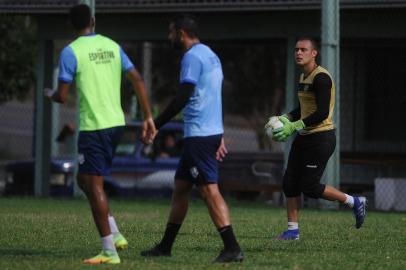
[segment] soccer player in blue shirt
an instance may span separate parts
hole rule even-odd
[[[77,90],[80,95],[80,130],[78,142],[79,160],[78,183],[80,187],[86,195],[90,204],[95,223],[99,232],[103,246],[102,253],[83,262],[87,264],[117,264],[121,262],[116,249],[126,248],[128,243],[118,230],[115,220],[110,214],[107,198],[103,188],[104,176],[109,175],[115,148],[125,123],[124,114],[121,107],[121,79],[123,72],[132,83],[144,113],[143,138],[148,133],[148,138],[153,138],[156,132],[142,77],[118,44],[107,37],[94,33],[95,20],[91,16],[90,8],[83,4],[72,7],[70,13],[71,22],[77,33],[77,38],[63,49],[60,57],[58,90],[45,89],[45,96],[56,102],[62,103],[66,102],[71,84],[75,81]]]
[[[234,235],[230,220],[228,208],[218,188],[218,164],[226,154],[223,137],[222,100],[222,89],[223,75],[220,61],[216,54],[207,46],[201,43],[197,35],[197,23],[193,17],[185,15],[177,18],[169,24],[169,39],[174,46],[183,49],[184,53],[181,63],[180,82],[179,91],[177,95],[164,111],[154,120],[157,130],[183,109],[184,123],[184,146],[181,158],[175,176],[175,187],[172,198],[171,207],[165,233],[160,243],[148,250],[141,252],[141,256],[170,256],[173,243],[187,213],[190,195],[193,185],[197,185],[202,197],[206,203],[212,220],[217,228],[224,243],[224,248],[214,262],[221,263],[225,262],[242,261],[244,257],[240,247]]]

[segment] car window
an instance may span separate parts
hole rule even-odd
[[[150,158],[179,158],[181,154],[182,144],[182,137],[183,135],[182,130],[161,130],[155,139],[153,144],[149,146],[145,146],[142,152],[142,156]]]
[[[116,155],[121,156],[130,155],[134,153],[136,149],[137,144],[139,141],[140,128],[136,127],[129,127],[127,126],[124,130],[118,143],[116,149]]]

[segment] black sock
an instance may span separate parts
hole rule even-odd
[[[240,247],[236,239],[231,225],[227,226],[226,226],[219,229],[218,230],[223,241],[225,249],[228,250],[239,250],[240,248]]]
[[[166,229],[163,237],[161,241],[158,246],[159,246],[160,249],[164,251],[171,251],[171,249],[176,237],[181,226],[181,224],[167,223]]]

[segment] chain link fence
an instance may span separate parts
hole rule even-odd
[[[402,122],[402,118],[406,113],[406,98],[402,79],[406,74],[403,64],[405,59],[401,52],[406,48],[406,42],[402,39],[387,39],[368,37],[355,39],[344,38],[341,42],[341,122],[340,128],[342,161],[341,170],[341,184],[347,191],[368,196],[370,207],[382,210],[405,210],[406,205],[399,195],[394,195],[393,188],[398,192],[406,192],[404,185],[406,158],[405,127],[395,124]],[[397,204],[403,204],[402,208]],[[397,128],[387,128],[397,126]]]
[[[406,48],[406,39],[393,30],[405,11],[389,9],[383,11],[370,9],[354,11],[343,9],[341,15],[340,66],[340,141],[341,153],[340,187],[344,192],[368,196],[371,209],[405,211],[405,203],[402,195],[406,192],[405,182],[406,152],[406,126],[401,123],[406,112],[406,97],[403,79],[406,75],[404,65],[406,58],[403,52]],[[256,198],[260,196],[277,204],[283,201],[280,196],[283,171],[283,145],[269,140],[263,132],[263,126],[269,116],[286,112],[285,105],[288,49],[286,37],[298,36],[303,33],[290,33],[283,37],[273,38],[252,35],[250,39],[204,41],[216,52],[221,59],[225,78],[223,90],[225,138],[229,151],[229,159],[222,165],[223,179],[232,181],[243,179],[237,186],[238,191],[247,191],[239,197]],[[177,91],[180,55],[175,55],[169,45],[163,41],[149,41],[150,57],[146,59],[144,41],[135,41],[130,39],[120,42],[125,50],[141,71],[148,74],[151,96],[156,113],[162,110]],[[24,101],[13,99],[0,104],[0,167],[12,160],[25,160],[33,158],[35,104],[33,89],[25,97]],[[68,106],[59,106],[54,139],[54,156],[62,156],[74,153],[75,142],[69,141],[61,143],[55,142],[56,137],[63,128],[76,122],[76,97],[72,94]],[[123,83],[123,107],[129,120],[134,117],[131,85]],[[355,18],[361,20],[373,18],[370,28],[358,21],[360,34],[355,36],[351,23]],[[53,54],[57,55],[68,41],[58,40]],[[320,32],[307,32],[308,36],[318,37]],[[243,183],[255,183],[255,187]],[[4,171],[2,179],[6,178]]]

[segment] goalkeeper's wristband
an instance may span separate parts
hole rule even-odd
[[[305,125],[303,121],[301,120],[297,120],[299,121],[292,122],[293,126],[297,132],[298,131],[299,131],[305,128]]]
[[[291,120],[291,116],[288,114],[284,114],[279,117],[284,117],[287,118],[290,122]]]

